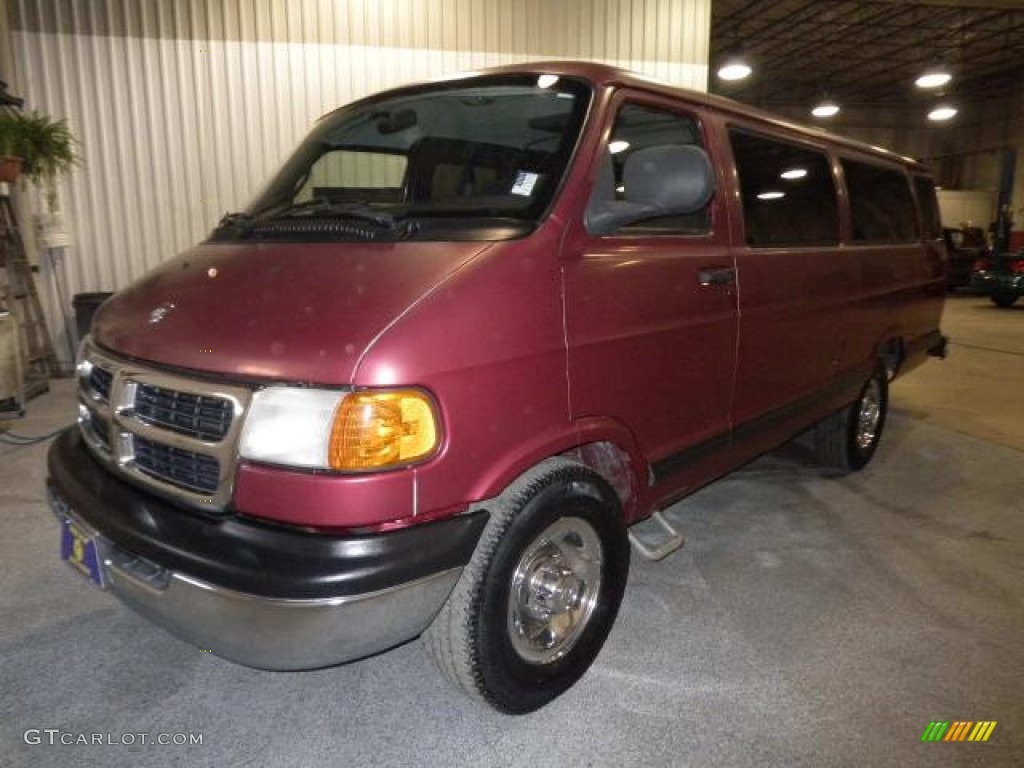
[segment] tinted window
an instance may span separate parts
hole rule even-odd
[[[922,229],[925,236],[932,239],[940,237],[941,229],[941,222],[934,185],[931,179],[923,177],[915,177],[914,180],[921,217]]]
[[[294,199],[299,202],[320,198],[335,202],[349,201],[397,202],[402,200],[402,182],[406,175],[407,161],[405,156],[401,154],[339,150],[329,150],[320,156],[310,167],[308,176],[297,192]]]
[[[850,204],[852,227],[852,238],[854,242],[869,242],[892,243],[915,241],[918,237],[915,208],[907,177],[901,172],[854,161],[842,160],[842,166],[844,171]]]
[[[492,237],[495,230],[517,236],[541,220],[569,166],[591,98],[591,86],[575,79],[516,74],[480,77],[391,92],[344,107],[323,117],[241,218],[232,217],[212,235],[217,239],[394,239],[408,237],[427,239]]]
[[[701,133],[696,120],[691,117],[649,107],[626,103],[618,113],[608,147],[610,152],[614,169],[616,199],[625,200],[626,191],[623,185],[623,169],[628,158],[639,149],[669,145],[693,145],[702,147],[703,143]],[[622,227],[619,231],[692,234],[707,232],[710,226],[709,206],[693,214],[652,217]]]
[[[731,131],[730,137],[740,183],[746,242],[754,247],[838,244],[838,220],[836,191],[827,157],[821,152],[738,131]]]

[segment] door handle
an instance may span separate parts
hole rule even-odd
[[[706,286],[725,284],[729,284],[735,282],[735,269],[731,267],[712,267],[703,269],[698,272],[698,280],[701,286]]]

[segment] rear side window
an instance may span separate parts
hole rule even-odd
[[[920,213],[923,233],[926,238],[935,239],[941,237],[941,221],[934,184],[930,178],[915,176],[914,181]]]
[[[803,246],[837,244],[839,239],[837,196],[828,158],[825,154],[818,151],[733,129],[730,135],[741,191],[746,243],[754,247]]]
[[[851,160],[843,159],[842,163],[850,204],[853,243],[895,243],[912,242],[918,238],[915,207],[907,176],[901,172]]]

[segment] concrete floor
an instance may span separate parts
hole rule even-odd
[[[1024,452],[1024,302],[1003,310],[984,299],[958,293],[947,301],[944,319],[944,332],[951,337],[950,358],[945,364],[926,365],[896,383],[893,392],[896,408],[914,418]]]
[[[670,509],[689,537],[685,549],[658,565],[635,558],[620,619],[596,665],[574,690],[534,716],[508,718],[477,708],[447,687],[417,642],[365,661],[311,673],[267,673],[235,666],[170,637],[87,584],[58,560],[58,527],[42,500],[44,446],[16,449],[0,445],[0,730],[0,766],[391,766],[520,765],[553,766],[1021,766],[1024,761],[1024,389],[1024,310],[995,311],[981,299],[957,298],[949,303],[945,330],[954,338],[950,360],[930,362],[893,387],[893,415],[874,463],[853,477],[828,477],[807,461],[798,445],[781,449]],[[71,383],[64,381],[33,403],[17,431],[38,434],[71,420]],[[920,743],[921,735],[932,720],[997,720],[988,743]],[[202,734],[202,746],[142,745],[140,734]],[[54,743],[26,744],[27,729],[58,729]],[[93,736],[133,745],[59,744]]]

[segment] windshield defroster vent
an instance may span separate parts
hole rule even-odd
[[[262,237],[285,240],[297,238],[302,239],[321,240],[325,237],[344,239],[356,238],[368,241],[377,239],[378,231],[347,221],[317,219],[315,220],[282,220],[262,222],[252,228],[251,233]]]

